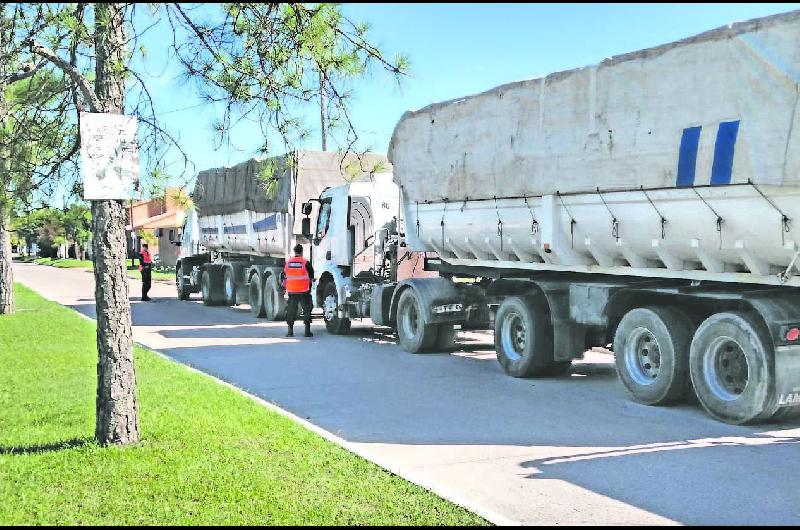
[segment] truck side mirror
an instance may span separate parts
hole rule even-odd
[[[303,215],[308,216],[312,213],[312,203],[308,202],[306,202],[302,204],[302,206],[301,210]]]
[[[309,238],[311,237],[311,220],[308,216],[302,219],[301,232],[304,237]],[[303,208],[305,211],[305,203]]]

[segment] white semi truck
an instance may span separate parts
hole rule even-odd
[[[193,293],[200,292],[206,305],[234,305],[248,303],[254,316],[276,320],[284,319],[286,306],[280,278],[285,261],[297,243],[304,244],[315,265],[321,292],[327,292],[326,280],[334,276],[342,297],[348,287],[347,272],[351,266],[365,264],[369,256],[364,247],[366,239],[371,244],[373,227],[379,227],[398,216],[397,186],[392,183],[390,169],[385,156],[368,154],[356,155],[308,151],[295,151],[286,155],[265,159],[252,159],[231,167],[217,168],[200,172],[192,195],[194,206],[189,212],[180,240],[181,250],[176,266],[176,285],[179,299],[186,300]],[[309,239],[302,237],[303,219],[301,208],[305,214],[330,220],[350,229],[338,233],[338,237],[325,233],[324,242],[309,249]],[[329,203],[319,201],[319,197],[335,194],[352,191],[352,210],[331,212]],[[378,208],[372,215],[370,201],[377,201]]]
[[[485,93],[433,105],[404,115],[395,128],[389,150],[396,188],[367,179],[369,191],[357,191],[354,183],[330,188],[300,206],[309,221],[301,221],[301,233],[309,241],[316,271],[315,298],[332,333],[346,333],[351,318],[370,317],[375,324],[395,327],[401,347],[413,353],[439,350],[453,343],[456,325],[493,328],[498,360],[507,374],[517,377],[558,375],[591,347],[613,344],[619,378],[633,399],[652,406],[673,402],[693,391],[710,416],[729,423],[754,422],[796,413],[800,405],[800,230],[800,11],[727,26],[681,41],[608,59],[597,65],[497,87]],[[412,252],[424,257],[424,270],[439,272],[436,278],[398,277],[398,264]],[[359,271],[355,259],[370,247],[373,257]],[[399,214],[393,215],[395,196],[399,187]]]

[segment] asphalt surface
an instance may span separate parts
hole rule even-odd
[[[392,462],[458,493],[462,498],[524,524],[737,524],[800,525],[800,422],[739,427],[719,423],[706,416],[695,403],[669,407],[649,407],[630,402],[616,378],[610,354],[591,352],[565,376],[549,379],[515,379],[505,376],[496,360],[490,334],[460,332],[456,351],[414,356],[399,349],[391,330],[354,323],[352,336],[328,336],[320,317],[315,318],[313,339],[301,338],[302,323],[296,324],[296,338],[285,338],[285,324],[252,319],[246,306],[234,308],[206,307],[197,299],[180,303],[171,285],[154,282],[150,303],[138,302],[139,282],[131,280],[134,332],[137,342],[235,385],[359,446],[361,451]],[[88,316],[94,317],[93,276],[85,271],[21,264],[14,266],[17,281]]]

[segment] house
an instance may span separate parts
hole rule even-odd
[[[149,241],[151,254],[157,256],[156,263],[162,266],[175,266],[179,249],[171,241],[180,239],[180,234],[185,220],[187,192],[185,188],[167,187],[163,198],[159,198],[134,202],[128,205],[128,223],[126,230],[128,249],[128,259],[136,259],[140,251],[142,242]]]

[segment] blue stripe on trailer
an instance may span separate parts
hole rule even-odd
[[[740,122],[738,121],[724,122],[720,123],[717,133],[711,177],[711,185],[723,185],[730,184],[732,176],[732,170],[734,155],[734,151]]]
[[[694,185],[699,140],[702,128],[701,126],[684,128],[680,144],[677,174],[676,187],[685,187]]]
[[[275,229],[277,226],[277,214],[274,214],[257,222],[253,223],[253,230],[257,232],[262,232]]]
[[[218,234],[218,229],[215,227],[206,227],[201,229],[202,234],[214,234],[214,235]]]
[[[234,225],[232,226],[225,226],[222,231],[226,234],[246,234],[246,225]]]

